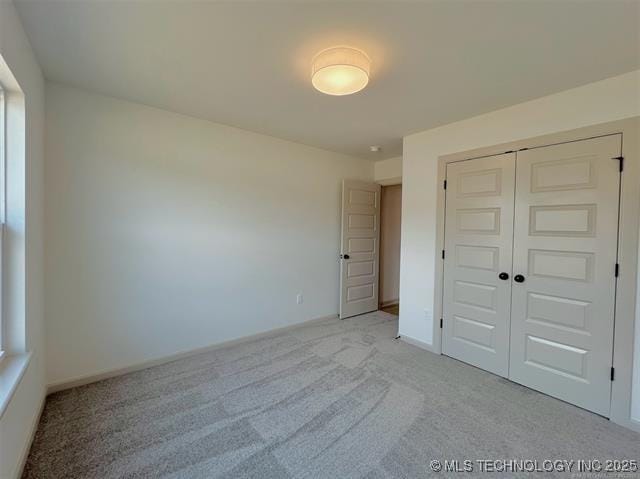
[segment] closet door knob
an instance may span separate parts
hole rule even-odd
[[[525,277],[523,275],[519,274],[515,276],[514,277],[514,281],[520,283],[524,282],[525,281]]]
[[[508,273],[504,272],[502,272],[497,276],[502,280],[508,280],[509,278],[509,277]]]

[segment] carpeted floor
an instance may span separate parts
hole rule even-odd
[[[328,320],[97,383],[50,395],[23,476],[27,478],[326,478],[410,478],[430,475],[430,460],[525,459],[639,459],[640,436],[595,415],[444,356],[434,355],[395,339],[398,317],[379,312],[346,320]]]

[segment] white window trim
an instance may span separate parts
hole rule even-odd
[[[3,283],[4,273],[3,261],[4,253],[4,237],[6,217],[6,153],[7,143],[6,138],[7,130],[6,113],[7,115],[5,91],[0,83],[0,363],[5,356],[6,345],[4,341],[6,325],[4,319],[4,304],[3,300],[4,292],[4,287]]]
[[[4,309],[2,299],[4,289],[2,285],[2,280],[4,276],[4,269],[2,263],[2,258],[4,250],[4,236],[6,216],[6,182],[7,122],[7,111],[6,92],[0,84],[0,202],[0,418],[2,417],[27,368],[31,358],[31,353],[7,354],[6,333],[6,326],[3,313]]]
[[[0,365],[0,417],[1,419],[26,370],[31,358],[31,352],[16,355],[6,356]]]

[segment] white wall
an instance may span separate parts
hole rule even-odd
[[[376,161],[374,165],[374,177],[375,181],[383,185],[392,185],[401,183],[402,177],[402,156],[388,159]]]
[[[432,345],[432,319],[426,319],[433,313],[436,248],[436,199],[439,186],[437,182],[438,156],[582,127],[640,115],[640,70],[623,75],[562,92],[476,117],[405,137],[403,147],[403,175],[400,316],[400,334]]]
[[[47,126],[46,229],[47,253],[46,291],[48,364],[48,383],[55,384],[307,320],[338,313],[340,196],[342,178],[373,179],[373,163],[180,115],[53,84],[47,84]],[[304,294],[304,303],[296,305],[296,294]]]
[[[640,115],[640,70],[555,94],[476,117],[405,137],[403,153],[403,200],[400,297],[400,334],[432,346],[435,269],[438,265],[436,259],[436,202],[438,187],[438,156],[509,142],[632,117]],[[640,341],[640,321],[636,318],[636,346]],[[640,373],[636,367],[636,388],[640,388]],[[635,393],[635,401],[640,400],[640,394]]]
[[[43,279],[43,152],[44,88],[42,75],[12,3],[4,1],[0,3],[0,54],[25,97],[19,99],[10,94],[13,103],[11,115],[27,115],[18,119],[25,134],[22,151],[14,144],[8,158],[8,177],[7,230],[5,249],[10,261],[6,265],[4,319],[8,327],[9,352],[15,356],[30,350],[31,360],[6,409],[0,418],[0,478],[16,478],[30,443],[31,437],[44,397],[44,368]],[[9,131],[10,137],[15,138],[14,133]],[[22,109],[17,112],[14,107]]]
[[[397,302],[399,298],[401,225],[401,215],[402,185],[397,185],[382,186],[381,197],[380,227],[381,231],[380,252],[380,267],[379,300],[383,305]]]

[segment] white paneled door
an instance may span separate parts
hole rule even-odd
[[[447,166],[446,211],[445,226],[445,271],[443,321],[443,353],[502,376],[508,375],[510,306],[514,195],[515,153],[510,153],[479,159],[452,163]]]
[[[443,353],[495,373],[532,388],[606,416],[610,412],[619,203],[621,135],[611,135],[453,163],[447,166],[443,324]]]
[[[380,185],[353,180],[344,180],[342,195],[342,231],[340,260],[341,264],[340,305],[340,319],[378,310],[380,215]]]
[[[615,268],[617,253],[619,188],[619,162],[611,159],[620,156],[621,136],[614,135],[528,150],[518,153],[515,213],[514,255],[511,328],[510,379],[603,415],[609,416],[614,320],[615,288]]]

